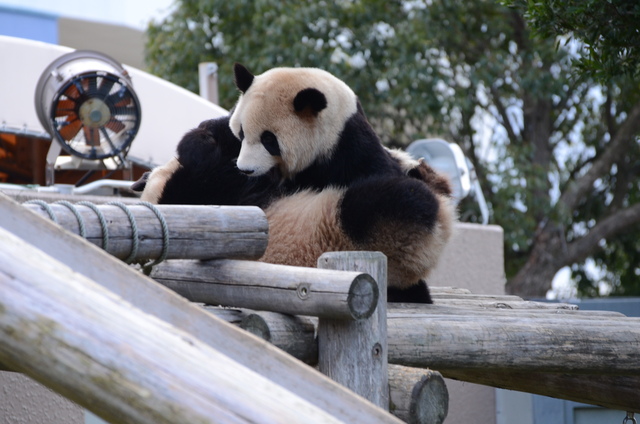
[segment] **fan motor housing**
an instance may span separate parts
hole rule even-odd
[[[109,56],[98,52],[86,50],[79,50],[59,57],[48,66],[42,74],[36,86],[35,103],[38,118],[43,126],[62,146],[69,154],[91,160],[100,160],[118,155],[124,158],[140,126],[141,114],[139,101],[133,89],[130,76],[121,64]]]

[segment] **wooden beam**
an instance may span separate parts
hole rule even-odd
[[[507,371],[577,373],[593,375],[640,375],[640,321],[631,319],[625,324],[616,319],[593,321],[564,318],[530,318],[522,317],[427,315],[392,317],[388,319],[390,361],[403,365],[436,369],[479,369],[484,368]]]
[[[117,260],[90,243],[62,229],[50,221],[29,210],[0,194],[0,226],[69,266],[76,272],[88,277],[148,314],[153,315],[203,341],[227,356],[346,422],[367,424],[374,422],[386,423],[399,422],[393,417],[297,360],[265,342],[221,320]]]
[[[212,261],[168,261],[155,267],[151,274],[152,278],[190,300],[209,304],[279,312],[295,315],[304,315],[328,317],[351,320],[368,318],[375,311],[378,289],[376,282],[368,274],[361,272],[351,272],[270,264],[251,261],[238,261],[221,259]]]
[[[133,307],[129,303],[5,230],[0,230],[0,361],[26,374],[111,422],[160,423],[257,423],[279,422],[340,423],[338,419],[287,390],[252,371],[189,334]]]
[[[448,414],[448,392],[444,381],[440,373],[430,370],[412,368],[388,364],[389,382],[389,409],[391,413],[405,422],[431,424],[441,424]],[[207,307],[208,311],[233,322],[302,360],[312,365],[317,363],[317,341],[315,337],[315,326],[318,320],[308,317],[296,317],[278,313],[257,311],[235,310]]]
[[[172,259],[188,258],[195,259],[230,258],[257,259],[263,255],[268,241],[268,224],[263,211],[256,207],[157,205],[156,207],[165,220],[168,230],[167,258]],[[138,232],[138,248],[135,260],[148,260],[160,257],[164,246],[164,242],[161,222],[154,212],[146,206],[129,204],[125,207],[131,212]],[[108,253],[121,259],[127,258],[133,250],[133,228],[129,218],[123,209],[116,205],[95,205],[105,219],[107,225]],[[101,246],[105,237],[98,214],[87,206],[75,205],[75,209],[80,215],[86,229],[86,239],[94,245]],[[49,204],[61,227],[76,234],[80,234],[79,220],[69,207],[59,204]],[[49,219],[48,213],[42,206],[35,204],[23,205]]]
[[[638,391],[640,384],[640,376],[620,376],[556,373],[535,373],[489,369],[485,368],[472,370],[445,369],[440,371],[442,375],[448,378],[506,389],[526,392],[578,402],[596,405],[616,410],[632,411],[640,414],[640,395]]]

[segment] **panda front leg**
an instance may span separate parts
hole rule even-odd
[[[376,177],[356,182],[345,191],[339,207],[339,220],[342,230],[360,250],[380,251],[388,257],[388,302],[433,303],[425,279],[436,265],[444,246],[450,237],[455,216],[455,208],[449,197],[433,191],[423,182],[413,178],[401,177]]]

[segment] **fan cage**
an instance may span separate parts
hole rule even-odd
[[[58,90],[53,97],[49,117],[55,138],[67,153],[90,160],[100,160],[119,155],[125,156],[139,128],[141,115],[139,102],[135,93],[122,78],[105,71],[94,71],[80,74],[73,77]]]

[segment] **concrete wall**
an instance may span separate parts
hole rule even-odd
[[[453,238],[445,250],[437,269],[433,273],[429,280],[430,286],[449,286],[466,288],[477,294],[503,294],[505,282],[503,248],[503,230],[496,226],[482,226],[474,224],[458,224]],[[23,424],[31,423],[64,424],[84,424],[84,416],[81,409],[26,377],[14,373],[0,372],[0,423]],[[447,380],[447,386],[450,394],[449,413],[446,423],[473,423],[496,424],[496,402],[495,389],[484,386]]]
[[[438,266],[427,281],[430,286],[449,286],[469,289],[476,294],[504,294],[504,287],[506,280],[504,269],[504,252],[503,231],[501,227],[492,225],[483,226],[475,224],[460,223],[456,227],[456,232],[444,251]],[[446,379],[446,383],[449,393],[449,412],[445,423],[473,423],[496,424],[496,389],[489,387]]]
[[[0,372],[0,423],[7,424],[84,424],[84,411],[76,405],[29,378],[21,374],[10,372]]]

